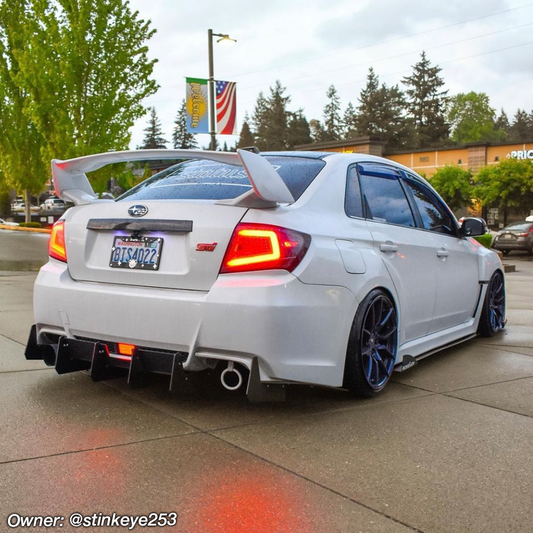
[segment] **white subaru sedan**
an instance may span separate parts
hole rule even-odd
[[[450,210],[427,182],[411,170],[386,159],[360,154],[304,152],[266,153],[243,149],[233,153],[175,150],[148,150],[102,154],[51,163],[57,195],[74,204],[53,227],[49,247],[50,261],[41,269],[34,287],[34,321],[26,351],[27,359],[43,359],[60,373],[87,370],[95,381],[125,375],[132,386],[143,385],[150,373],[169,374],[171,390],[186,390],[194,374],[217,371],[223,387],[233,390],[244,386],[251,401],[283,399],[286,384],[301,383],[344,388],[359,396],[373,396],[384,389],[394,370],[404,371],[426,356],[477,335],[493,336],[505,326],[504,272],[498,256],[471,238],[484,232],[480,219],[465,219],[460,227]],[[115,162],[158,160],[166,157],[183,161],[155,175],[114,200],[98,200],[85,173]]]

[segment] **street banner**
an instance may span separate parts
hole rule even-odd
[[[195,78],[186,78],[186,122],[187,132],[192,134],[205,133],[209,133],[208,97],[208,80]]]
[[[238,134],[236,120],[236,82],[216,81],[216,111],[217,133],[221,134],[234,135]]]

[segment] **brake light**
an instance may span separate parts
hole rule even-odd
[[[133,345],[122,343],[118,343],[117,348],[118,346],[118,352],[120,355],[129,356],[131,357],[133,354],[135,349],[135,345]]]
[[[58,260],[63,262],[67,262],[67,258],[65,245],[64,222],[63,220],[59,220],[54,224],[49,241],[48,249],[50,257]]]
[[[273,269],[281,269],[292,272],[304,257],[311,240],[309,235],[293,230],[271,225],[241,223],[237,225],[232,236],[221,267],[221,273],[227,273]]]

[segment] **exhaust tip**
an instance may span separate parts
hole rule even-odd
[[[228,364],[227,368],[222,371],[220,378],[222,384],[225,389],[232,391],[236,391],[242,386],[243,382],[243,377],[240,371],[234,366],[234,362],[230,361]]]

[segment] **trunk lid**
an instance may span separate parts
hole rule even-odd
[[[80,281],[163,288],[208,291],[217,279],[222,261],[234,229],[247,211],[244,207],[217,205],[211,201],[161,200],[100,202],[78,206],[66,212],[65,237],[69,271],[72,278]],[[125,260],[119,267],[114,249],[114,244],[128,246],[127,241],[131,236],[162,240],[158,268],[154,269],[147,263],[143,269],[130,266],[128,259],[135,254],[135,246],[142,247],[139,243],[133,242],[133,252],[128,256],[122,253]],[[132,217],[128,210],[134,206],[147,208],[147,213],[141,217]],[[122,237],[121,242],[114,241],[116,237]],[[149,254],[155,256],[155,251]]]

